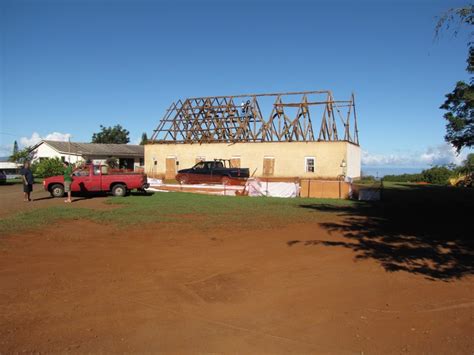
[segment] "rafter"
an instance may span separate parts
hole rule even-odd
[[[228,143],[249,142],[280,142],[289,141],[296,142],[333,141],[344,140],[359,145],[354,93],[347,101],[335,101],[331,91],[326,90],[298,92],[205,97],[190,98],[172,103],[165,113],[158,126],[154,131],[151,139],[151,143],[205,143],[224,142]],[[268,119],[264,119],[261,108],[262,97],[275,97]],[[320,121],[319,133],[316,139],[313,125]],[[242,99],[242,105],[235,104],[236,99]],[[321,107],[322,113],[316,113],[318,107]],[[339,139],[339,130],[343,139]]]

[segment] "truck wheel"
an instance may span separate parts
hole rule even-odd
[[[112,189],[112,194],[115,196],[119,197],[123,197],[126,195],[127,191],[126,186],[121,184],[116,184],[118,185],[114,185]]]
[[[51,196],[58,198],[63,197],[64,195],[64,189],[63,185],[59,184],[54,184],[50,189]]]

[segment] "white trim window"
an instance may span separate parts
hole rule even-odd
[[[308,173],[315,173],[316,169],[316,158],[314,157],[305,157],[305,172]]]

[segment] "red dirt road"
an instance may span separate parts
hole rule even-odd
[[[33,210],[39,208],[54,206],[60,206],[64,205],[64,198],[52,198],[49,192],[45,191],[41,184],[34,184],[31,196],[32,202],[23,202],[23,189],[21,184],[13,184],[11,185],[0,185],[0,218],[19,212],[24,212]],[[107,195],[98,195],[93,198],[89,198],[82,196],[73,196],[73,200],[74,206],[96,209],[111,209],[116,207],[112,205],[104,204]]]
[[[127,231],[86,221],[76,221],[25,234],[2,237],[0,241],[0,352],[64,352],[79,353],[92,352],[235,353],[440,353],[474,353],[474,317],[473,278],[448,282],[433,281],[405,272],[388,273],[374,260],[355,261],[353,252],[348,249],[310,244],[303,241],[318,239],[342,242],[343,237],[335,233],[330,235],[317,225],[299,225],[255,232],[219,231],[209,235],[178,230],[169,225],[158,225]],[[295,238],[303,242],[291,245],[287,243]]]

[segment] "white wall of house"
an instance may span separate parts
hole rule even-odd
[[[36,162],[46,158],[58,158],[63,160],[74,164],[81,161],[85,161],[83,157],[79,155],[60,153],[47,144],[43,143],[37,147],[34,151],[32,162]]]
[[[360,147],[352,144],[348,144],[347,147],[346,159],[347,165],[347,170],[346,175],[349,177],[360,177],[361,171],[361,151]]]
[[[49,145],[43,142],[33,151],[33,156],[32,163],[48,158],[58,158],[65,161],[75,164],[79,162],[84,162],[88,160],[92,161],[94,165],[105,164],[108,157],[101,156],[69,154],[64,152],[59,152]],[[134,168],[144,167],[144,158],[132,157],[134,161]],[[121,158],[127,158],[126,156]]]

